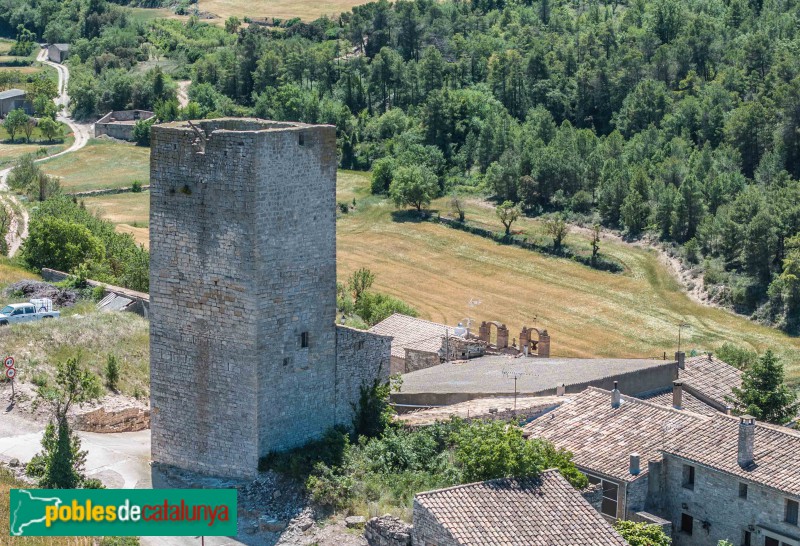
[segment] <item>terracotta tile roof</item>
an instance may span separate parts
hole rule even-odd
[[[591,387],[579,394],[573,395],[558,408],[533,421],[523,428],[534,437],[541,437],[573,453],[575,463],[583,469],[624,481],[633,481],[647,471],[647,461],[662,459],[660,451],[670,436],[710,418],[698,414],[624,396],[619,408],[612,408],[611,392]],[[642,474],[634,476],[629,473],[629,457],[631,453],[639,453],[641,460]]]
[[[737,462],[739,429],[739,418],[718,414],[715,418],[698,423],[677,436],[664,451],[698,463],[796,496],[800,496],[800,433],[787,428],[758,423],[756,425],[754,441],[754,465],[744,470]]]
[[[682,405],[685,410],[704,415],[711,416],[721,413],[720,411],[692,395],[684,390],[682,397]],[[673,407],[673,394],[671,388],[669,390],[639,398],[646,401],[668,407]]]
[[[742,379],[742,372],[736,368],[712,356],[703,356],[686,358],[685,369],[679,369],[679,378],[692,389],[718,403],[723,406],[728,403],[726,398],[731,396],[733,387],[741,387]]]
[[[452,535],[460,545],[471,546],[623,546],[628,544],[582,496],[554,469],[542,473],[537,480],[502,479],[460,486],[416,495],[415,501],[428,510]]]
[[[405,349],[409,348],[436,353],[441,349],[443,339],[448,327],[452,336],[454,328],[425,320],[396,313],[369,329],[369,332],[393,337],[391,348],[391,356],[405,358]]]

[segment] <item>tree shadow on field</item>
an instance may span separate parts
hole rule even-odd
[[[428,221],[434,216],[439,212],[435,210],[428,210],[418,211],[414,209],[407,209],[403,210],[398,210],[391,213],[392,221],[399,223],[419,223]]]

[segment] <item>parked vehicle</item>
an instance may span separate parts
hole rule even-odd
[[[53,310],[53,303],[51,299],[47,298],[33,299],[28,303],[10,304],[0,310],[0,326],[19,323],[36,321],[60,317],[60,312]]]

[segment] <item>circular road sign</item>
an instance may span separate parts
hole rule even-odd
[[[14,378],[16,374],[16,369],[14,368],[7,368],[5,372],[6,377],[9,379],[14,379]]]
[[[4,359],[4,364],[6,368],[12,368],[14,365],[15,361],[13,357],[9,356]]]

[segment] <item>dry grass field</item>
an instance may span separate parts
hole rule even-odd
[[[222,22],[231,16],[236,16],[242,19],[245,15],[252,18],[273,17],[287,19],[298,17],[305,21],[310,21],[325,15],[333,16],[349,10],[354,6],[366,3],[370,0],[226,0],[198,0],[198,10],[216,15],[219,18],[211,22]]]
[[[72,192],[111,188],[127,187],[137,180],[147,185],[149,180],[149,149],[122,142],[102,139],[91,139],[87,146],[76,152],[42,163],[42,167],[45,172],[60,178],[62,186],[66,192]]]
[[[701,305],[691,300],[660,261],[656,252],[606,239],[600,249],[625,264],[625,274],[604,273],[573,262],[501,244],[434,223],[414,221],[413,215],[396,214],[393,205],[370,196],[367,176],[344,172],[340,177],[339,201],[357,202],[356,211],[339,217],[337,230],[339,278],[343,280],[354,268],[369,267],[376,275],[375,289],[397,296],[416,308],[424,318],[454,324],[469,318],[474,321],[497,320],[506,323],[515,335],[523,325],[545,327],[552,337],[552,353],[556,356],[658,357],[676,350],[678,324],[683,321],[690,325],[683,329],[683,347],[689,350],[713,350],[726,342],[762,350],[771,347],[784,357],[792,381],[800,382],[800,340],[754,323],[726,311]],[[502,228],[492,212],[475,200],[468,205],[467,219]],[[541,231],[537,221],[525,220],[513,227],[535,235]],[[590,244],[583,234],[570,234],[566,243],[578,247]],[[448,213],[447,199],[440,199],[431,207]]]
[[[600,249],[626,266],[623,274],[600,272],[572,261],[504,245],[434,223],[417,221],[413,214],[399,213],[389,201],[370,195],[368,174],[344,171],[339,173],[337,197],[339,202],[356,203],[355,211],[340,215],[337,225],[339,278],[343,281],[354,269],[364,266],[376,273],[375,289],[394,295],[415,307],[423,318],[454,324],[469,318],[474,321],[497,320],[507,323],[514,337],[523,325],[547,328],[553,339],[552,352],[557,356],[659,357],[676,351],[678,323],[685,322],[690,326],[683,329],[683,346],[688,350],[714,350],[725,342],[762,350],[772,346],[785,360],[792,382],[800,383],[800,341],[721,309],[707,307],[692,301],[662,263],[657,252],[605,238]],[[87,200],[87,206],[94,207],[123,230],[134,233],[141,243],[147,240],[148,193],[100,197]],[[467,221],[502,229],[492,210],[477,199],[467,200]],[[526,218],[513,226],[530,238],[545,239],[538,221]],[[573,231],[565,241],[573,248],[589,250],[588,236]],[[432,209],[449,214],[449,199],[443,198],[434,203]]]
[[[98,213],[104,218],[117,225],[117,231],[132,234],[137,241],[149,248],[149,231],[147,227],[149,219],[150,192],[139,193],[127,193],[107,195],[88,198],[84,200],[87,208]]]

